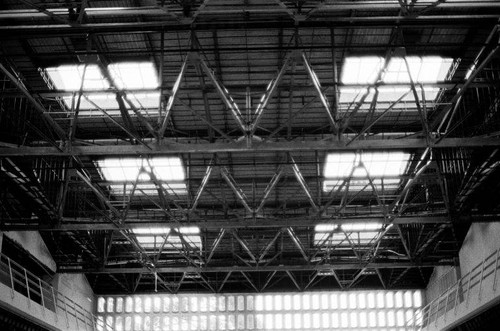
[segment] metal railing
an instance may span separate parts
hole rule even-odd
[[[0,252],[0,282],[8,286],[11,290],[11,299],[20,294],[26,297],[28,308],[34,303],[36,303],[42,306],[42,311],[43,317],[49,311],[55,313],[56,323],[60,319],[66,323],[66,327],[70,328],[70,321],[79,330],[89,330],[96,331],[97,317],[74,301],[55,289],[49,284],[27,270],[22,266]]]
[[[451,318],[450,321],[456,320],[457,310],[461,304],[465,304],[465,308],[469,308],[469,303],[474,294],[479,302],[486,291],[491,291],[495,292],[497,288],[497,281],[500,265],[500,247],[495,252],[493,252],[440,295],[429,303],[411,319],[407,321],[407,325],[421,325],[422,330],[432,326],[432,322],[436,326],[440,317],[443,317],[442,323],[446,323],[446,318]],[[491,288],[487,288],[483,285],[487,282],[491,281]]]

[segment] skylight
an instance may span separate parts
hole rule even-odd
[[[87,65],[86,72],[85,69],[85,65],[81,64],[77,65],[64,65],[56,67],[47,68],[46,71],[57,90],[72,91],[79,91],[81,86],[83,76],[85,70],[85,77],[83,88],[84,91],[101,90],[109,88],[109,84],[104,78],[97,65]]]
[[[179,235],[171,233],[171,229],[166,227],[153,228],[147,227],[131,229],[135,236],[141,247],[148,251],[159,251],[161,248],[164,253],[174,253],[178,250],[182,249],[195,250],[202,250],[202,244],[200,235],[200,231],[198,227],[181,227],[174,229],[181,234],[182,238]]]
[[[329,191],[340,185],[351,176],[349,183],[349,189],[353,191],[366,190],[372,190],[368,178],[372,179],[372,183],[379,189],[384,188],[384,190],[392,189],[396,189],[400,182],[400,176],[406,172],[410,158],[410,154],[398,151],[369,152],[357,153],[352,152],[346,153],[331,153],[327,155],[324,171],[324,191]]]
[[[384,67],[384,57],[370,56],[368,57],[350,57],[346,58],[342,69],[341,80],[342,84],[365,85],[374,84],[380,72]],[[453,59],[434,56],[408,56],[407,59],[413,81],[418,84],[427,84],[434,83],[445,80],[453,63]],[[381,82],[388,84],[410,84],[410,77],[403,57],[393,57],[389,61],[381,77]],[[378,87],[379,94],[377,100],[378,103],[391,103],[399,99],[411,86],[407,86],[396,87],[382,86]],[[347,108],[354,102],[358,102],[365,93],[367,89],[360,87],[342,87],[340,90],[339,102]],[[427,102],[433,102],[437,99],[440,89],[435,87],[424,86],[425,97]],[[401,101],[404,106],[412,107],[411,103],[415,101],[413,94],[409,92]],[[374,88],[372,88],[361,109],[366,109],[368,104],[373,100],[374,94]],[[377,108],[387,107],[387,105],[377,104]]]
[[[183,181],[185,178],[184,170],[181,161],[179,157],[155,157],[150,159],[142,158],[109,158],[97,161],[98,165],[100,168],[105,179],[109,181],[130,181],[134,183],[139,174],[139,181],[147,181],[151,180],[151,176],[148,174],[152,171],[157,179],[163,181]]]
[[[157,73],[152,62],[126,62],[124,63],[118,63],[110,64],[108,68],[117,88],[122,89],[153,89],[159,87]]]
[[[149,62],[125,62],[109,64],[108,68],[112,80],[118,89],[127,91],[127,97],[136,109],[145,110],[159,107],[160,93],[146,90],[156,89],[159,85],[158,76],[153,63]],[[85,72],[85,76],[83,88],[83,96],[80,102],[80,115],[87,115],[100,114],[89,111],[98,109],[109,110],[119,109],[115,93],[107,92],[110,87],[110,83],[104,77],[98,65],[92,64],[88,64]],[[45,71],[50,81],[49,85],[53,86],[55,89],[73,92],[79,91],[84,73],[85,64],[77,65],[65,65],[47,68]],[[61,99],[67,109],[72,109],[73,96],[64,96]],[[136,115],[132,112],[130,112],[132,117]],[[126,103],[127,109],[131,107]],[[117,112],[112,115],[119,115]]]
[[[158,191],[151,174],[160,182],[164,190],[170,194],[187,194],[186,184],[184,183],[185,177],[184,169],[180,157],[154,157],[149,159],[145,158],[110,158],[99,160],[96,163],[102,174],[104,180],[118,183],[110,185],[110,189],[116,194],[120,195],[124,194],[129,195],[137,178],[138,183],[133,195],[157,195]]]
[[[383,228],[383,224],[378,222],[354,222],[352,223],[345,223],[339,226],[335,224],[318,224],[315,228],[314,241],[314,245],[319,246],[323,245],[324,246],[350,247],[351,244],[358,246],[368,245],[375,239]]]

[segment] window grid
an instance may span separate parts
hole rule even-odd
[[[385,331],[414,330],[419,326],[406,326],[406,321],[420,310],[422,303],[421,290],[406,290],[404,291],[362,291],[340,292],[315,292],[295,294],[239,294],[209,295],[202,294],[113,296],[99,297],[97,301],[98,331],[112,329],[117,331],[162,330],[174,331],[205,330],[323,330],[330,329],[361,330],[365,329]]]

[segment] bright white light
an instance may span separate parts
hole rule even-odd
[[[401,181],[400,179],[390,178],[391,179],[381,178],[376,178],[371,180],[373,184],[379,193],[383,193],[394,190],[398,188]],[[363,190],[367,192],[372,191],[372,187],[368,179],[352,179],[349,183],[349,191],[359,191]],[[326,193],[332,190],[337,190],[344,180],[340,179],[334,179],[332,180],[325,180],[323,184],[323,189]],[[343,191],[347,185],[344,183]]]
[[[157,73],[152,62],[126,62],[124,63],[118,63],[110,64],[108,67],[113,80],[119,89],[151,89],[159,87]]]
[[[86,65],[80,64],[78,65],[65,65],[47,68],[46,71],[57,90],[76,91],[80,90],[85,66]],[[97,90],[101,90],[109,88],[109,84],[104,78],[97,65],[87,65],[85,73],[85,78],[83,88],[86,91]]]
[[[183,181],[185,178],[184,170],[181,161],[179,157],[155,157],[150,159],[142,158],[110,158],[97,161],[98,166],[102,172],[105,180],[118,182],[121,181],[130,181],[134,182],[139,175],[139,181],[147,181],[151,180],[149,173],[152,171],[156,178],[161,181]]]
[[[324,178],[331,179],[337,178],[342,179],[348,177],[352,173],[352,177],[358,178],[367,177],[367,172],[370,177],[392,177],[401,176],[405,171],[407,167],[410,155],[403,152],[365,152],[360,154],[351,152],[352,153],[332,153],[328,154],[324,171]],[[364,165],[364,169],[361,165],[361,161]]]
[[[338,226],[335,224],[319,224],[315,226],[315,231],[318,232],[330,232],[335,230]]]
[[[401,103],[395,108],[400,108],[405,106],[415,107],[412,103],[416,102],[412,92],[407,93],[411,87],[398,87],[382,86],[378,88],[377,109],[382,109],[386,108],[406,94],[401,100]],[[355,104],[360,101],[366,90],[365,88],[357,88],[341,87],[339,102],[343,104],[351,105],[353,103]],[[440,89],[435,87],[431,87],[425,86],[424,89],[425,100],[428,102],[436,99],[439,93]],[[375,93],[375,89],[371,88],[369,93],[364,101],[364,105],[359,109],[368,109],[369,105],[373,100]],[[422,95],[420,87],[417,87],[417,93],[419,98],[419,102],[423,101]],[[352,109],[355,106],[351,106]],[[407,105],[402,103],[407,103]]]
[[[368,56],[366,57],[350,57],[346,58],[343,67],[341,77],[341,82],[345,84],[374,84],[379,72],[383,66],[384,60],[382,57],[374,56]]]
[[[341,225],[342,230],[348,232],[371,231],[373,231],[380,230],[383,226],[383,224],[376,222],[360,222],[358,223],[345,223]]]
[[[154,228],[150,228],[149,227],[145,228],[135,228],[131,230],[134,234],[139,235],[165,235],[169,233],[170,231],[170,229],[165,227]]]
[[[434,56],[410,56],[406,57],[411,75],[413,81],[418,84],[423,84],[434,83],[445,80],[453,63],[453,59]],[[344,84],[354,84],[367,85],[375,83],[376,78],[384,66],[385,58],[376,56],[370,56],[368,57],[350,57],[346,58],[342,69],[341,82]],[[410,84],[410,76],[403,57],[395,57],[390,59],[385,71],[381,76],[381,82],[389,84],[393,83],[404,84]],[[409,87],[379,87],[379,94],[377,99],[380,103],[385,102],[389,103],[398,100],[408,89]],[[339,103],[344,104],[350,104],[354,102],[358,102],[367,89],[361,88],[348,88],[344,87],[340,89]],[[435,101],[439,93],[439,88],[424,87],[426,101]],[[414,102],[414,95],[410,93],[402,99],[402,102]],[[367,104],[373,100],[374,92],[372,88],[364,103]],[[422,99],[419,87],[419,98]],[[381,104],[377,108],[384,108]]]
[[[187,245],[191,249],[201,249],[202,246],[200,234],[199,236],[200,231],[198,227],[184,227],[176,228],[176,231],[182,234],[183,241],[177,234],[171,234],[171,229],[164,227],[142,227],[140,228],[135,228],[131,230],[136,236],[137,240],[145,250],[151,250],[160,249],[164,242],[165,244],[163,249],[165,253],[171,253],[183,248]],[[169,235],[166,242],[165,241],[165,236]]]

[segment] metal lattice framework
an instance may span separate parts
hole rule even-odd
[[[499,193],[498,84],[498,53],[500,6],[496,1],[228,1],[220,0],[190,1],[74,1],[56,2],[6,0],[0,6],[0,23],[2,90],[0,97],[0,230],[40,230],[61,272],[85,273],[98,293],[148,292],[158,288],[173,293],[181,291],[245,291],[371,288],[412,288],[425,286],[435,265],[454,265],[469,223],[498,219],[498,199],[487,198]],[[372,176],[362,161],[332,188],[325,190],[325,160],[330,153],[366,153],[396,151],[408,153],[409,161],[404,173],[388,179]],[[91,65],[98,69],[107,88],[91,91],[85,90],[83,81],[76,92],[57,88],[44,69],[69,64],[83,65],[83,78]],[[126,89],[115,78],[109,64],[149,60],[157,71],[159,83],[157,88]],[[373,83],[345,84],[340,77],[346,57],[378,55],[385,61]],[[454,61],[446,79],[425,84],[412,79],[409,57],[426,55],[448,57]],[[105,178],[98,162],[110,157],[139,158],[143,164],[134,180],[111,181]],[[186,176],[181,183],[164,181],[150,166],[155,157],[180,157]],[[392,58],[403,59],[403,72],[410,77],[408,83],[387,83],[382,80]],[[155,236],[154,249],[146,248],[136,230],[145,227],[152,229],[170,228],[170,232]],[[157,106],[149,107],[136,102],[138,93],[157,95]],[[107,92],[117,108],[102,107],[92,99]],[[404,92],[387,103],[378,92],[391,87]],[[361,91],[349,105],[340,96],[346,88]],[[199,227],[199,244],[181,230],[186,227]],[[354,225],[380,224],[376,231],[355,230]],[[426,87],[440,91],[434,101],[426,99]],[[186,192],[175,192],[172,184],[186,184]],[[317,239],[317,226],[332,225]],[[366,171],[363,177],[353,174],[358,167]],[[393,188],[382,183],[389,179],[398,184]],[[140,179],[140,173],[148,175],[147,184]]]

